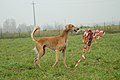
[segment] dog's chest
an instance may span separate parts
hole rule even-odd
[[[61,50],[62,49],[67,46],[67,40],[66,42],[60,43],[57,45],[57,48]]]
[[[58,44],[52,48],[61,50],[64,49],[67,45],[66,41],[65,43],[62,43]]]

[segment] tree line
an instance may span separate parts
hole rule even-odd
[[[2,28],[0,25],[0,32],[4,33],[7,32],[11,33],[18,32],[29,32],[33,30],[34,26],[33,25],[29,25],[22,23],[24,24],[20,24],[17,26],[15,19],[6,19],[3,23],[3,24]],[[42,30],[54,30],[52,29],[56,30],[54,29],[58,30],[63,29],[63,25],[61,24],[59,24],[55,22],[55,24],[53,25],[45,24],[47,25],[42,26]]]
[[[15,19],[6,19],[3,23],[3,27],[0,26],[0,38],[9,38],[24,37],[30,37],[31,31],[33,30],[34,26],[32,25],[27,25],[23,23],[24,24],[20,24],[17,26]],[[120,22],[114,23],[104,23],[106,22],[99,24],[95,24],[92,26],[78,25],[77,28],[78,26],[81,30],[84,29],[90,28],[95,29],[102,29],[108,32],[113,32],[111,33],[116,32],[120,32]],[[62,24],[60,24],[56,22],[55,21],[54,25],[51,25],[47,24],[43,26],[42,27],[40,34],[41,36],[45,36],[54,35],[60,34],[64,27],[64,25]]]
[[[0,31],[4,32],[2,33],[9,32],[27,32],[32,30],[34,26],[32,25],[27,25],[23,23],[24,24],[20,24],[17,26],[15,19],[7,19],[3,22],[3,26],[1,28],[0,26]]]

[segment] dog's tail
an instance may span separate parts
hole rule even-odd
[[[31,37],[33,41],[37,41],[37,40],[34,36],[35,32],[41,28],[37,26],[35,26],[31,34]]]

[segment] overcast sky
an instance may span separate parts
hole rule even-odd
[[[69,23],[80,24],[86,25],[91,24],[105,22],[109,22],[113,20],[116,21],[120,21],[120,0],[34,0],[35,2],[36,17],[37,25],[41,25],[50,24],[54,24],[55,22],[61,24]],[[4,21],[7,19],[11,19],[11,18],[16,20],[17,25],[20,24],[24,23],[28,25],[33,24],[33,17],[32,2],[33,0],[0,0],[0,25],[2,26]]]

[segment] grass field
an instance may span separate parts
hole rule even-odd
[[[26,38],[6,39],[0,39],[0,80],[120,80],[120,33],[109,34],[105,33],[107,34],[103,37],[105,38],[100,38],[96,43],[92,45],[91,50],[88,54],[88,52],[85,54],[86,58],[87,58],[85,62],[82,61],[77,68],[74,69],[73,67],[75,63],[81,56],[82,48],[85,46],[82,44],[81,35],[69,36],[67,51],[67,65],[71,68],[65,68],[63,64],[62,53],[60,53],[60,57],[58,65],[54,68],[51,67],[51,66],[55,61],[55,52],[49,49],[46,50],[46,54],[41,58],[41,68],[33,66],[34,52],[32,49],[34,48],[34,42],[30,39],[32,38]]]

